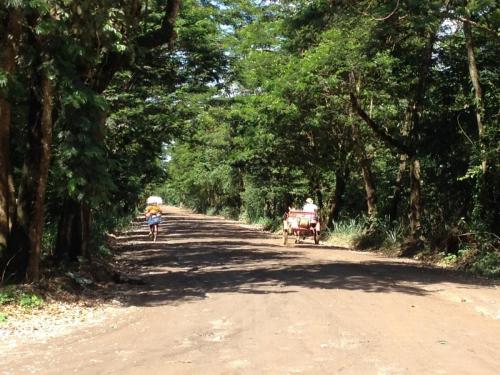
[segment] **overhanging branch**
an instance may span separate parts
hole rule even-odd
[[[397,139],[391,136],[378,124],[366,113],[360,105],[355,94],[351,91],[350,96],[351,104],[353,108],[356,112],[366,123],[379,138],[385,143],[389,146],[395,148],[399,151],[408,155],[414,155],[414,150],[400,140]]]
[[[475,21],[474,21],[468,17],[463,16],[455,13],[451,11],[446,11],[445,16],[457,21],[471,25],[473,27],[483,31],[488,35],[489,35],[498,41],[500,41],[500,35],[496,30],[492,29],[487,26]]]
[[[137,38],[137,43],[140,47],[147,48],[154,48],[166,44],[171,45],[176,38],[176,34],[174,29],[177,16],[180,8],[181,0],[168,0],[164,16],[160,28],[152,31]]]
[[[168,0],[163,19],[160,28],[138,37],[135,41],[137,45],[143,48],[150,49],[166,44],[172,46],[173,42],[176,38],[176,34],[174,29],[176,20],[182,0]],[[96,92],[101,93],[108,87],[115,73],[131,64],[132,58],[130,54],[113,51],[109,51],[103,58],[96,71],[93,81],[92,87]]]

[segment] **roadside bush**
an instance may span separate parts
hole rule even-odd
[[[386,218],[384,219],[379,219],[370,222],[366,221],[360,221],[359,224],[362,225],[362,229],[357,232],[353,237],[352,242],[353,246],[361,250],[376,249],[384,248],[385,249],[391,249],[404,241],[405,231],[404,226],[398,222],[391,222]]]
[[[205,212],[205,214],[209,216],[213,216],[217,215],[217,210],[215,208],[211,207],[209,207]]]
[[[24,308],[29,309],[33,309],[41,307],[43,304],[43,298],[35,293],[28,291],[26,291],[18,287],[12,286],[8,286],[0,290],[0,306],[11,305],[17,305]]]
[[[282,219],[280,218],[274,218],[262,217],[253,222],[255,224],[262,225],[263,230],[274,232],[277,231],[282,228]]]
[[[470,271],[484,276],[496,278],[500,277],[500,251],[495,251],[493,252],[489,252],[481,253],[478,255],[470,268]]]
[[[461,234],[457,232],[454,235],[456,239],[458,250],[450,250],[446,242],[443,242],[439,252],[436,253],[437,249],[435,247],[431,253],[434,258],[434,262],[450,267],[470,272],[475,274],[493,278],[500,278],[500,239],[494,234],[487,232],[477,232],[462,230]]]
[[[220,211],[220,215],[228,219],[234,220],[238,220],[240,212],[239,213],[239,208],[235,207],[225,207]]]
[[[406,232],[405,227],[402,223],[398,222],[390,222],[387,220],[381,222],[380,226],[380,230],[384,237],[384,246],[393,246],[398,244],[404,241],[404,238],[407,233]]]
[[[244,210],[240,212],[238,219],[240,221],[249,224],[251,223],[251,221],[248,215],[246,210]]]
[[[383,232],[379,229],[369,229],[364,231],[360,234],[355,236],[353,239],[353,244],[356,248],[360,250],[377,249],[383,246],[386,238]]]
[[[338,234],[349,235],[356,235],[362,232],[364,227],[364,222],[358,219],[354,218],[354,219],[347,220],[336,222],[334,228],[334,233]]]
[[[243,204],[245,211],[245,215],[250,222],[256,222],[265,216],[265,209],[264,211],[265,203],[265,193],[249,184],[242,193]]]
[[[116,215],[106,215],[101,213],[95,216],[91,226],[91,232],[92,234],[90,244],[90,249],[93,255],[104,256],[109,256],[110,251],[106,244],[107,236],[108,233],[118,232],[128,227],[136,216],[137,212],[131,212],[124,215],[114,214]]]
[[[336,223],[333,230],[327,228],[325,241],[328,242],[333,243],[339,246],[350,247],[354,245],[354,240],[357,236],[361,235],[364,229],[365,225],[361,220],[357,219],[351,219],[347,220],[343,220]]]
[[[458,236],[460,243],[460,249],[458,252],[459,258],[457,261],[461,268],[476,274],[488,277],[496,278],[500,278],[500,238],[496,234],[485,231],[481,232],[476,232],[470,231]]]

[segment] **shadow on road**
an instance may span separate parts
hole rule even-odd
[[[147,239],[147,225],[136,223],[135,228],[119,238],[116,249],[120,260],[125,267],[143,280],[143,285],[124,288],[123,295],[128,304],[142,306],[177,303],[204,298],[210,293],[249,293],[253,294],[276,293],[294,293],[300,288],[359,290],[371,293],[402,293],[419,296],[431,293],[429,285],[445,282],[454,282],[470,287],[486,282],[471,278],[450,270],[435,269],[416,264],[387,259],[379,259],[361,262],[315,260],[307,256],[307,251],[318,248],[302,246],[289,248],[281,246],[279,239],[268,233],[246,229],[234,223],[195,217],[191,218],[170,215],[161,227],[158,242],[154,243]],[[342,249],[320,247],[321,250],[338,251]]]

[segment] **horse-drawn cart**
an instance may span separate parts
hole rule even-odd
[[[283,230],[283,244],[287,246],[288,236],[295,236],[295,243],[299,243],[301,238],[304,239],[307,237],[313,237],[315,244],[319,244],[320,223],[316,213],[312,212],[294,210],[290,210],[284,215]]]

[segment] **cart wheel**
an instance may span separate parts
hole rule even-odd
[[[314,234],[314,242],[315,244],[319,244],[319,232],[315,231]]]
[[[283,231],[283,244],[286,245],[287,245],[288,237],[288,232],[285,228]]]

